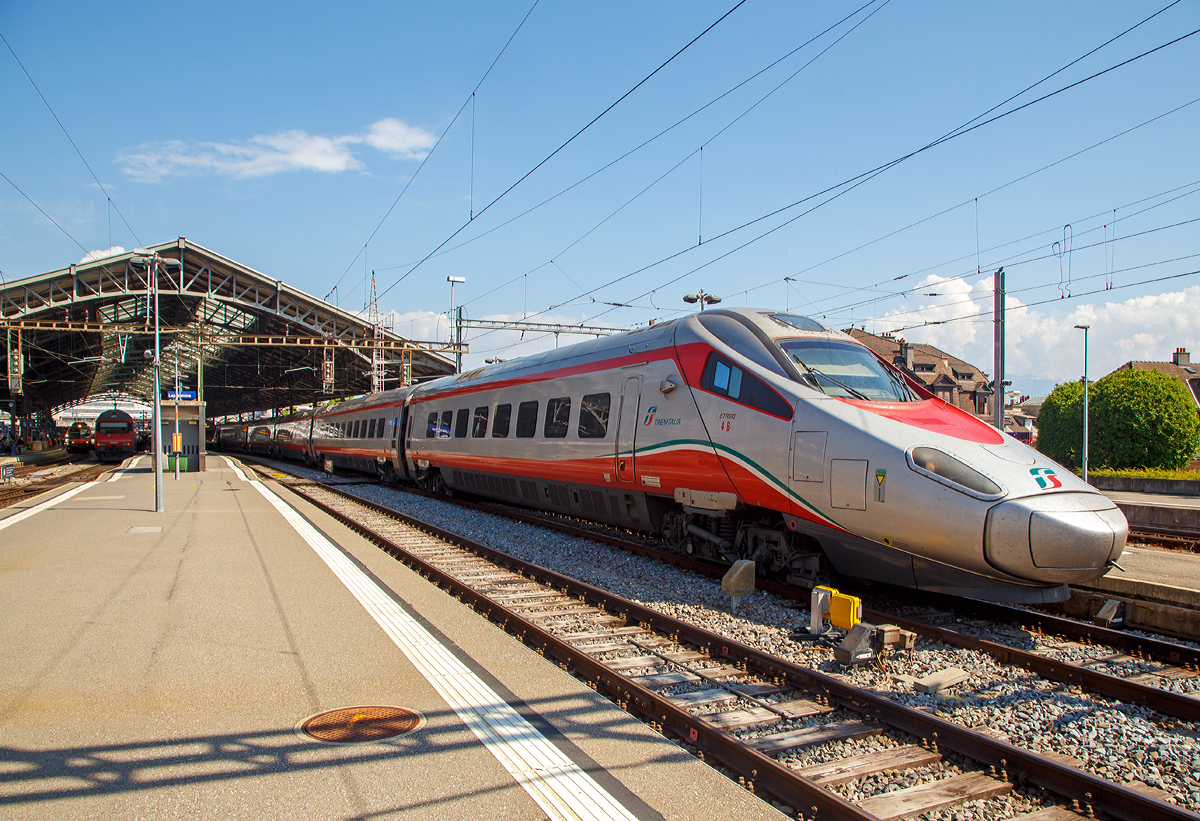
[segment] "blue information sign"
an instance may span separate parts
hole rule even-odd
[[[197,396],[197,392],[193,390],[187,391],[181,391],[177,392],[169,389],[166,393],[166,400],[178,400],[182,401],[187,400],[196,400]]]

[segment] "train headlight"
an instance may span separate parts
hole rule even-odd
[[[914,447],[907,452],[908,463],[913,470],[956,490],[983,500],[994,500],[1005,496],[1005,491],[999,485],[975,469],[944,452],[931,447]]]

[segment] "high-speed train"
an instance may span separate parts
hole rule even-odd
[[[921,384],[850,337],[811,318],[773,310],[720,309],[274,420],[270,451],[277,455],[378,474],[388,481],[407,480],[434,491],[458,491],[661,534],[673,550],[722,561],[753,559],[760,573],[808,585],[827,582],[830,571],[851,578],[998,601],[1045,602],[1067,598],[1066,583],[1085,582],[1106,574],[1122,553],[1129,528],[1114,503],[1047,457],[928,392]]]

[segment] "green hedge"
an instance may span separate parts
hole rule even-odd
[[[1177,470],[1187,464],[1200,448],[1200,419],[1188,390],[1180,380],[1154,371],[1120,370],[1107,375],[1090,387],[1089,464],[1117,469],[1138,468]],[[1081,465],[1083,385],[1074,382],[1057,385],[1043,404],[1038,421],[1038,450],[1072,469]]]

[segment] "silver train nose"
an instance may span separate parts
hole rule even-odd
[[[1069,492],[1026,497],[1000,503],[989,510],[986,522],[984,546],[986,559],[993,567],[1015,576],[1029,580],[1060,583],[1084,582],[1105,575],[1110,561],[1116,561],[1123,551],[1128,533],[1128,524],[1123,514],[1109,499],[1097,493],[1077,493]]]

